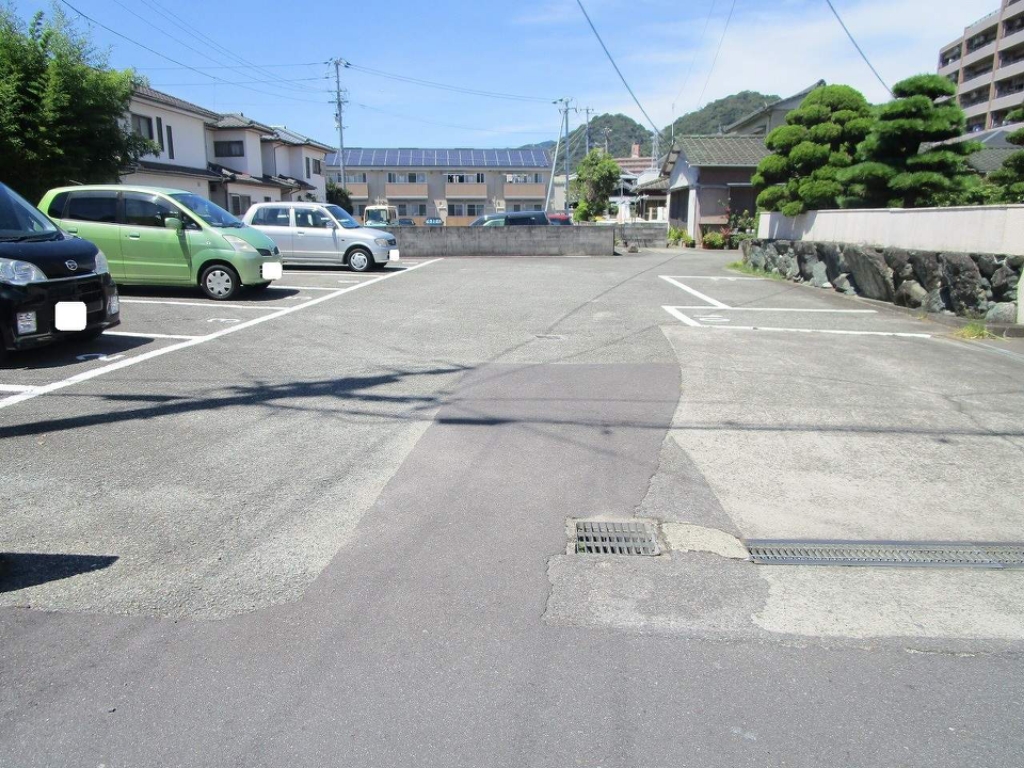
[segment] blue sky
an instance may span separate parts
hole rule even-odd
[[[95,44],[108,49],[113,67],[135,67],[159,89],[217,111],[239,111],[264,122],[282,124],[330,144],[336,143],[331,58],[341,57],[360,67],[467,88],[534,97],[536,102],[488,98],[430,88],[349,69],[342,73],[349,100],[345,118],[347,146],[505,147],[554,137],[560,119],[551,99],[569,97],[600,112],[622,112],[645,123],[592,34],[575,0],[521,0],[516,3],[391,0],[385,3],[308,1],[295,5],[265,0],[174,0],[69,0],[77,9],[114,30],[208,76],[185,69],[95,26],[90,29]],[[585,7],[645,109],[659,126],[704,103],[743,89],[790,95],[818,79],[858,86],[872,102],[883,100],[884,90],[854,51],[823,0],[739,0],[723,40],[731,0],[584,0]],[[997,8],[1000,0],[832,0],[887,82],[935,68],[939,48],[959,35],[964,27]],[[16,11],[26,18],[49,3],[15,0]],[[573,126],[582,122],[582,114],[572,116]],[[721,40],[721,54],[711,67]]]

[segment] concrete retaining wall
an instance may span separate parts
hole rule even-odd
[[[779,213],[762,213],[757,237],[768,240],[800,240],[824,243],[839,243],[943,252],[984,253],[1024,256],[1024,205],[1007,205],[921,209],[841,210],[810,212],[794,218],[788,218]]]
[[[612,227],[580,226],[447,227],[397,227],[389,230],[397,238],[402,257],[437,257],[441,256],[506,257],[566,256],[605,256],[614,254],[614,232]]]

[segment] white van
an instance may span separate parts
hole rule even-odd
[[[398,260],[400,256],[396,238],[388,232],[363,226],[342,208],[333,204],[309,202],[267,202],[252,205],[243,218],[244,222],[270,237],[278,247],[284,264],[343,265],[357,272],[365,272]]]

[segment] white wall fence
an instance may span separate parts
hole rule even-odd
[[[757,237],[765,239],[801,240],[878,246],[930,251],[1024,255],[1024,205],[944,208],[906,209],[834,210],[810,212],[791,219],[779,213],[761,213]]]

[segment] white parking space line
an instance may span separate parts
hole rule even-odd
[[[176,343],[84,372],[68,378],[12,395],[0,401],[0,410],[42,395],[48,394],[160,356],[199,345],[220,337],[284,316],[333,299],[348,293],[429,265],[443,259],[431,259],[408,267],[400,271],[396,270],[392,272],[347,288],[342,288],[304,303],[279,309],[275,313],[257,317],[245,322],[222,329],[208,335]]]
[[[700,292],[668,276],[659,276],[665,281],[689,293],[699,299],[708,303],[711,307],[723,309],[728,308],[727,305]]]
[[[681,312],[676,307],[664,306],[662,308],[682,322],[692,327],[705,327],[700,323]]]
[[[275,285],[266,290],[282,289],[295,290],[326,291],[334,291],[339,290],[334,287],[312,286]],[[358,281],[350,281],[354,283]]]
[[[120,331],[105,331],[103,335],[110,336],[118,336],[138,338],[165,339],[188,340],[196,339],[202,337],[193,335],[179,335],[171,334],[149,333],[126,332]]]
[[[866,309],[829,309],[807,308],[782,308],[760,307],[740,307],[724,306],[715,308],[724,311],[768,312],[809,313],[854,314],[876,314],[878,310]],[[697,310],[703,310],[710,309],[711,307],[700,305],[678,306],[677,304],[676,309]]]
[[[824,329],[808,329],[761,326],[707,326],[705,327],[729,330],[760,331],[778,332],[801,333],[861,336],[872,336],[929,339],[933,337],[929,334],[898,332],[863,331]]]
[[[0,392],[20,393],[32,391],[37,388],[35,386],[19,385],[14,385],[0,384]]]
[[[206,303],[168,300],[130,299],[120,298],[120,304],[144,304],[203,307],[213,309],[222,309],[226,307],[233,309],[237,308],[264,311],[276,311],[277,305],[267,307],[235,303],[236,302],[212,302]]]

